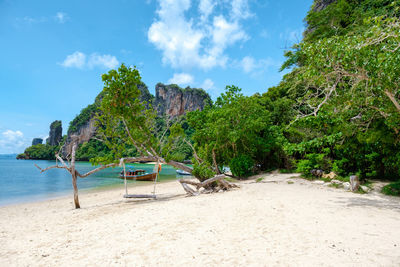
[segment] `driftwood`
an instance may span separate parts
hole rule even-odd
[[[77,143],[76,138],[73,142],[70,162],[66,163],[60,156],[59,154],[56,154],[56,165],[48,167],[44,169],[35,164],[36,167],[42,172],[52,169],[65,169],[71,174],[74,193],[74,200],[75,208],[80,208],[77,183],[77,178],[85,178],[97,172],[107,168],[121,166],[126,163],[149,161],[167,164],[190,173],[192,173],[193,169],[180,162],[172,161],[168,161],[156,154],[154,150],[149,151],[143,146],[134,142],[133,138],[130,136],[133,143],[139,151],[144,152],[148,156],[133,157],[121,158],[119,163],[112,163],[101,166],[83,174],[76,170],[75,166]],[[189,195],[193,196],[205,193],[217,192],[220,190],[228,190],[239,186],[237,186],[228,182],[224,179],[226,176],[222,174],[206,180],[202,182],[195,182],[191,180],[179,180],[179,181],[183,188]],[[216,165],[215,157],[215,153],[213,153],[214,165]],[[200,191],[201,187],[205,190]],[[217,171],[219,171],[217,165],[216,167]],[[202,160],[198,159],[199,163]],[[194,189],[189,186],[194,186]],[[61,164],[59,165],[58,160]]]
[[[196,182],[192,180],[184,179],[180,179],[179,181],[184,189],[187,193],[188,195],[193,196],[200,195],[198,194],[204,193],[208,193],[217,192],[221,190],[225,191],[234,188],[238,188],[238,186],[225,180],[226,176],[222,174],[223,175],[218,175],[208,179],[202,182]],[[217,183],[217,186],[213,186],[214,183]],[[190,187],[189,185],[193,186],[195,188]],[[201,188],[205,188],[202,191]]]
[[[352,175],[351,177],[350,175],[350,180],[351,190],[354,192],[358,190],[360,185],[359,179],[357,175]]]

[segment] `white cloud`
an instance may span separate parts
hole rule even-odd
[[[97,66],[112,69],[118,66],[120,64],[119,63],[115,56],[107,55],[99,55],[95,53],[90,56],[90,57],[87,64],[89,68],[92,68]]]
[[[241,65],[244,72],[247,73],[251,72],[252,70],[256,68],[256,63],[254,58],[252,57],[247,56],[243,58],[241,62]]]
[[[61,65],[67,68],[76,68],[83,69],[86,64],[86,56],[85,54],[78,51],[77,51],[72,54],[67,56],[65,60],[61,63]]]
[[[249,38],[242,28],[241,20],[249,17],[247,0],[234,1],[231,3],[228,1],[217,1],[201,0],[198,6],[198,11],[199,15],[187,18],[191,4],[191,0],[159,0],[160,6],[157,11],[158,17],[156,21],[151,25],[148,31],[148,38],[150,42],[154,44],[156,48],[162,51],[162,60],[164,64],[169,64],[174,68],[178,68],[197,67],[203,69],[210,69],[217,66],[225,67],[228,58],[224,51],[229,47],[240,41],[245,41]],[[227,19],[221,10],[232,10],[229,17]],[[215,6],[220,5],[221,14],[215,14]]]
[[[67,14],[63,12],[57,12],[54,18],[55,18],[56,21],[60,23],[65,23],[69,18]]]
[[[89,56],[87,56],[81,52],[77,51],[72,54],[67,56],[66,58],[60,65],[67,68],[73,68],[84,69],[86,68],[91,69],[97,67],[111,69],[117,67],[119,64],[119,62],[115,56],[109,55],[100,55],[96,53],[93,53]]]
[[[29,144],[21,131],[17,130],[18,131],[6,130],[1,133],[0,138],[0,153],[6,153],[4,154],[13,153],[18,153],[23,152],[24,149],[29,146]]]
[[[246,73],[248,73],[253,75],[257,75],[261,74],[271,68],[279,69],[280,65],[281,67],[281,62],[274,60],[270,58],[262,59],[258,59],[258,60],[250,56],[245,56],[237,65]]]
[[[211,79],[207,79],[202,83],[201,88],[202,88],[207,91],[208,90],[210,90],[214,88],[214,83]]]
[[[185,73],[175,73],[172,78],[168,80],[168,83],[173,84],[183,85],[187,85],[192,83],[194,82],[194,78],[192,75]]]
[[[200,0],[199,7],[199,11],[201,15],[201,21],[206,21],[211,13],[212,13],[214,8],[216,4],[216,2],[211,0]]]
[[[45,23],[53,21],[55,21],[62,24],[69,20],[69,17],[67,13],[63,12],[58,12],[53,16],[47,16],[35,17],[27,16],[21,17],[17,17],[15,21],[17,23],[14,25],[18,27],[26,25],[32,26],[34,24]]]
[[[248,2],[247,0],[233,0],[232,3],[231,15],[234,17],[239,19],[240,18],[245,19],[251,16],[252,16],[249,9]]]

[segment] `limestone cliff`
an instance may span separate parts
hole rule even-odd
[[[336,0],[314,0],[314,2],[312,8],[309,12],[308,15],[305,20],[308,25],[303,33],[303,37],[306,38],[312,36],[315,31],[315,30],[317,27],[317,25],[310,25],[308,19],[311,13],[317,13],[322,11],[328,7],[330,5],[338,1]]]
[[[314,3],[314,5],[313,10],[319,12],[317,11],[322,11],[324,9],[329,5],[337,1],[338,0],[315,0]]]
[[[155,100],[153,106],[156,108],[158,115],[167,115],[173,117],[179,116],[184,114],[189,111],[200,110],[204,108],[206,104],[210,104],[211,100],[210,96],[202,89],[192,88],[188,87],[184,89],[174,84],[169,85],[165,85],[161,83],[158,83],[155,88],[156,94]]]
[[[147,86],[143,83],[137,87],[141,92],[140,100],[153,105],[160,116],[166,114],[173,117],[182,115],[189,111],[198,110],[202,110],[207,103],[211,103],[211,98],[203,89],[189,88],[183,89],[176,85],[165,85],[160,83],[156,85],[156,97],[150,94]],[[74,135],[78,141],[78,145],[88,141],[96,135],[96,127],[94,119],[94,115],[98,110],[102,97],[101,92],[96,98],[95,103],[83,109],[79,115],[71,122],[68,130],[66,142],[63,151],[64,156],[68,155],[71,151],[72,147],[72,139]]]
[[[39,144],[42,144],[43,143],[43,139],[41,138],[34,138],[32,141],[32,146]]]
[[[60,142],[62,139],[62,122],[58,120],[57,120],[53,122],[52,122],[50,126],[49,136],[46,140],[46,143],[49,145],[53,146],[57,146]]]

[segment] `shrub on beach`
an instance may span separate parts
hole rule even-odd
[[[215,174],[216,173],[212,171],[211,164],[210,166],[207,162],[203,162],[202,164],[195,163],[193,167],[192,175],[193,175],[201,181],[204,181],[208,179],[213,177]]]
[[[254,161],[250,156],[242,154],[232,159],[229,165],[231,171],[234,176],[241,177],[246,177],[252,174],[252,170],[254,166]]]
[[[388,195],[396,196],[400,196],[400,181],[396,181],[398,182],[394,182],[387,185],[382,188],[382,193]]]

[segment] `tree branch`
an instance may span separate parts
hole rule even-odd
[[[65,169],[69,171],[69,168],[68,167],[56,165],[50,166],[44,169],[41,168],[36,164],[33,165],[38,168],[40,171],[42,173],[48,170],[57,168],[58,169]]]
[[[399,113],[400,111],[400,105],[396,99],[394,95],[394,94],[387,90],[385,90],[385,93],[389,98],[396,108]]]

